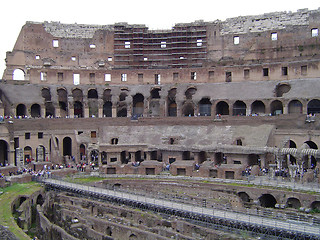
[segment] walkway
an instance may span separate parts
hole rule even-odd
[[[172,201],[153,198],[111,190],[88,186],[52,179],[44,179],[45,183],[55,188],[59,188],[65,190],[83,192],[89,193],[94,196],[105,196],[117,198],[130,201],[135,201],[142,204],[156,206],[160,208],[166,208],[191,213],[189,214],[199,215],[233,221],[239,223],[249,224],[270,229],[275,229],[311,237],[311,239],[320,239],[320,226],[297,221],[286,221],[257,216],[256,216],[228,211],[205,208],[187,204],[179,203]]]

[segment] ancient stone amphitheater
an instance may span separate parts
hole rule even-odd
[[[31,165],[35,171],[51,165],[94,163],[97,173],[105,176],[124,175],[180,176],[213,179],[243,180],[251,176],[258,176],[268,173],[271,178],[280,176],[292,182],[319,183],[320,109],[320,10],[301,9],[296,12],[278,12],[232,18],[224,21],[181,23],[168,30],[151,30],[144,25],[132,25],[125,23],[106,25],[65,24],[58,22],[28,22],[23,26],[12,51],[7,52],[5,69],[0,85],[0,155],[1,171],[5,176]],[[93,239],[136,239],[162,239],[159,235],[170,238],[183,239],[201,239],[210,235],[206,228],[189,232],[186,222],[153,219],[155,216],[142,217],[133,210],[121,210],[120,206],[97,207],[96,203],[64,193],[60,194],[50,192],[29,199],[28,206],[35,202],[44,203],[48,225],[63,221],[63,227],[70,228],[70,220],[74,224],[84,216],[73,216],[75,211],[93,217],[85,234],[79,230],[79,224],[69,232],[74,238]],[[273,193],[277,196],[273,199],[267,197],[262,205],[274,207],[278,203],[296,208],[320,209],[320,197]],[[239,208],[258,199],[263,192],[254,189],[252,197],[246,194],[252,190],[236,190],[227,190],[229,195],[224,206],[234,204]],[[43,235],[49,238],[62,237],[57,226],[54,231]],[[154,229],[143,235],[154,226],[171,229],[163,232]],[[52,201],[60,202],[58,215]],[[111,218],[109,228],[103,227],[107,218]],[[129,233],[139,225],[141,233]],[[170,232],[182,231],[176,236]],[[121,238],[123,229],[127,231]],[[123,220],[130,215],[130,220]]]

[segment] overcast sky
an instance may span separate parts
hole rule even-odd
[[[113,24],[117,22],[127,22],[130,24],[144,24],[151,29],[169,29],[176,23],[188,23],[196,20],[213,21],[217,19],[223,20],[233,17],[249,15],[257,15],[265,13],[281,11],[290,11],[295,12],[299,9],[306,8],[310,10],[318,9],[320,6],[319,0],[306,0],[302,1],[294,0],[289,1],[285,0],[280,1],[278,0],[260,1],[256,0],[224,0],[220,1],[208,0],[197,1],[187,0],[162,0],[158,1],[148,0],[93,0],[89,1],[71,0],[51,0],[47,1],[41,0],[11,0],[7,1],[3,0],[1,3],[0,20],[1,31],[0,38],[0,76],[1,78],[5,67],[5,57],[7,51],[12,51],[14,45],[22,26],[28,21],[34,21],[38,22],[49,21],[59,21],[63,23],[95,24],[102,25]]]

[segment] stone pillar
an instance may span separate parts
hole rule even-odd
[[[288,114],[288,103],[283,103],[283,114]]]
[[[41,107],[41,113],[40,114],[42,118],[45,118],[46,116],[46,110],[45,105]]]
[[[74,109],[73,98],[74,97],[70,96],[68,98],[68,114],[70,118],[74,118]]]
[[[57,107],[55,110],[55,116],[57,117],[61,117],[60,107]]]
[[[98,116],[96,117],[104,117],[103,114],[103,106],[104,104],[102,99],[98,99]]]
[[[149,161],[151,160],[151,153],[152,152],[148,151],[144,153],[146,153],[146,159],[144,160]]]
[[[247,108],[246,106],[246,116],[252,115],[251,114],[251,110],[252,112],[251,108],[251,104],[246,104]]]

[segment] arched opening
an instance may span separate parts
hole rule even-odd
[[[246,116],[246,104],[242,101],[238,101],[240,100],[236,101],[233,105],[233,116]]]
[[[101,163],[103,164],[107,164],[108,163],[107,160],[107,154],[104,150],[101,154]]]
[[[86,149],[84,144],[80,144],[79,150],[80,156],[80,160],[83,161],[86,155]]]
[[[88,101],[89,113],[89,117],[98,117],[98,94],[96,89],[90,89],[88,92]]]
[[[160,90],[159,88],[155,88],[151,90],[150,94],[149,109],[149,115],[152,116],[159,116],[160,114],[160,93],[159,95]]]
[[[44,202],[44,198],[43,198],[42,194],[39,194],[36,200],[36,204],[42,206]]]
[[[200,116],[211,116],[211,107],[212,105],[209,98],[202,98],[199,103],[199,110]]]
[[[136,240],[139,238],[134,234],[133,233],[129,236],[129,240]]]
[[[313,114],[320,113],[320,100],[316,99],[312,99],[314,100],[309,101],[307,105],[307,114]]]
[[[19,104],[16,108],[16,116],[22,117],[26,116],[26,106],[23,104]]]
[[[308,148],[314,149],[318,149],[317,144],[315,142],[311,141],[306,141],[305,144],[306,144],[310,147]]]
[[[8,143],[6,141],[2,140],[0,140],[0,166],[5,166],[9,163],[8,160]]]
[[[15,69],[13,72],[13,74],[12,79],[15,80],[25,80],[25,72],[23,70],[19,69]]]
[[[261,101],[257,100],[253,102],[251,106],[251,114],[262,115],[260,114],[265,114],[265,104]]]
[[[312,202],[310,207],[311,207],[312,210],[315,210],[320,211],[320,201],[316,201]]]
[[[289,84],[285,83],[281,83],[277,85],[275,90],[276,96],[277,97],[282,97],[284,93],[286,93],[290,91],[291,87]]]
[[[277,202],[273,195],[269,194],[263,194],[263,195],[259,197],[259,200],[258,198],[261,207],[270,208],[274,208]]]
[[[133,109],[132,116],[134,116],[138,117],[143,116],[144,110],[144,96],[141,94],[136,94],[133,98]]]
[[[110,101],[106,101],[103,106],[103,116],[106,117],[112,117],[112,102]]]
[[[77,101],[75,102],[74,103],[74,116],[80,118],[84,117],[83,116],[83,106],[81,102]]]
[[[110,226],[109,225],[106,229],[106,235],[108,236],[112,236],[112,231]]]
[[[238,195],[240,199],[241,199],[243,203],[249,203],[251,199],[250,199],[249,195],[245,192],[239,192]]]
[[[195,94],[197,90],[195,87],[191,87],[187,89],[185,93],[186,98],[187,100],[191,100],[194,94]]]
[[[194,116],[194,108],[193,103],[189,102],[187,104],[186,102],[183,106],[182,113],[183,111],[183,116]]]
[[[88,92],[88,99],[98,99],[98,94],[96,89],[90,89]]]
[[[229,115],[229,106],[225,101],[221,101],[217,103],[216,108],[216,114],[225,115]]]
[[[152,89],[150,93],[151,93],[151,99],[160,99],[160,94],[158,93],[162,90],[159,88],[156,88]]]
[[[289,140],[289,148],[297,148],[297,147],[296,143],[292,140]]]
[[[54,106],[52,102],[46,102],[45,105],[46,111],[45,115],[47,116],[45,117],[52,116],[54,117],[55,115],[55,110]]]
[[[45,147],[41,145],[39,145],[36,149],[36,160],[37,162],[41,162],[45,161]]]
[[[61,117],[65,117],[68,116],[68,102],[67,91],[65,89],[61,88],[60,87],[57,91],[59,105],[60,111],[60,115]]]
[[[288,198],[286,203],[286,207],[289,208],[299,209],[301,207],[301,203],[299,199],[295,198],[291,197],[293,198]]]
[[[296,165],[297,163],[296,158],[290,154],[288,157],[290,158],[288,159],[290,164],[292,165]]]
[[[301,102],[298,100],[293,100],[289,102],[288,107],[288,113],[291,114],[301,114],[303,110],[303,106]]]
[[[171,102],[169,105],[168,110],[168,116],[171,117],[176,117],[177,115],[177,104],[175,102]]]
[[[45,101],[46,102],[51,101],[51,93],[49,88],[44,88],[41,90],[41,94]]]
[[[26,146],[24,149],[24,156],[25,164],[29,164],[32,160],[32,148],[30,146]]]
[[[248,164],[249,166],[258,165],[260,164],[260,159],[259,155],[255,154],[249,154],[248,157]]]
[[[168,96],[167,100],[168,106],[168,116],[172,117],[176,117],[177,116],[177,112],[176,95],[177,90],[176,88],[172,88],[172,89],[168,91]]]
[[[150,155],[150,159],[153,160],[158,160],[158,151],[154,150],[156,151],[151,151]]]
[[[39,104],[33,104],[31,107],[31,117],[36,118],[41,117],[41,108]]]
[[[63,156],[72,156],[72,141],[70,137],[65,137],[63,140]]]
[[[276,100],[272,102],[270,106],[270,110],[271,116],[272,114],[274,116],[279,115],[283,113],[283,106],[281,101],[277,100]]]
[[[120,94],[119,97],[119,101],[117,107],[117,117],[127,117],[127,105],[126,101],[127,93],[124,89]]]

